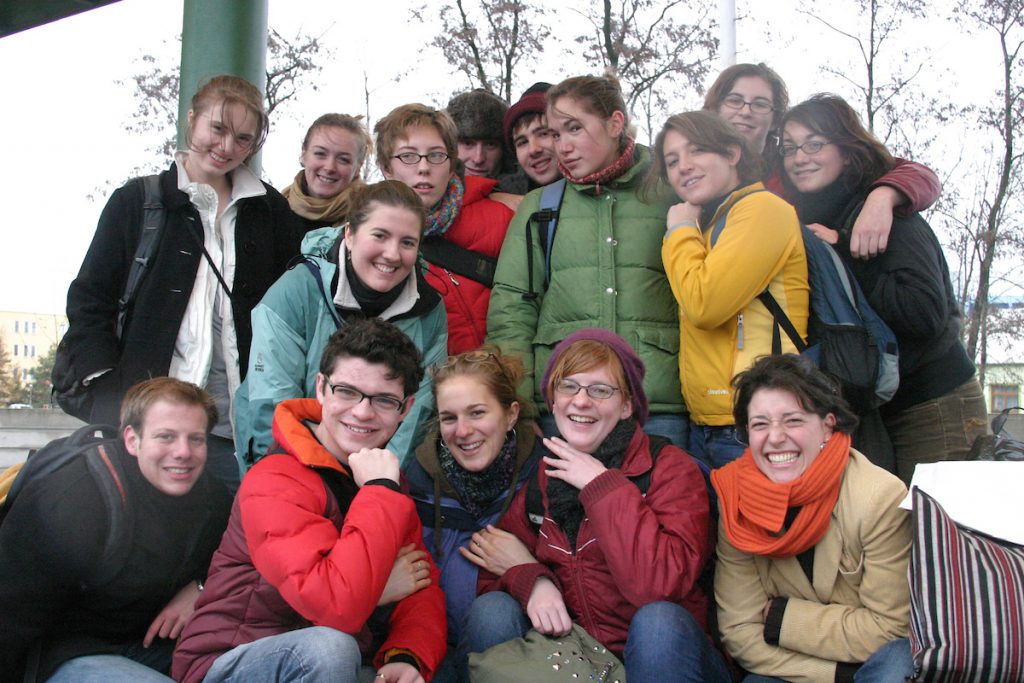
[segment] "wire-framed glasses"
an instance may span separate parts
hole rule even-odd
[[[588,396],[593,399],[605,400],[610,398],[621,389],[610,385],[601,383],[597,383],[589,385],[582,385],[575,381],[570,379],[562,379],[556,383],[554,388],[556,392],[566,396],[576,396],[580,390],[585,390]]]

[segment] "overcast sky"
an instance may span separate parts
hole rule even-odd
[[[3,194],[3,248],[0,252],[0,310],[63,312],[67,287],[76,273],[93,234],[104,200],[86,198],[108,182],[118,182],[144,161],[148,142],[126,134],[123,128],[135,106],[131,87],[115,84],[141,69],[136,61],[147,52],[173,64],[180,54],[175,36],[181,32],[182,0],[124,0],[104,7],[0,40],[0,90],[5,96],[0,112],[0,189]],[[301,94],[301,101],[275,120],[263,156],[265,173],[277,188],[287,184],[297,170],[301,139],[309,122],[324,111],[363,113],[363,70],[372,89],[371,114],[375,119],[402,102],[419,101],[442,105],[449,95],[467,84],[450,72],[438,55],[420,50],[434,34],[431,25],[408,20],[412,3],[405,0],[375,0],[371,3],[301,0],[270,0],[270,25],[287,36],[301,30],[322,36],[335,53],[330,63],[324,64],[320,91]],[[814,92],[830,90],[852,99],[852,88],[837,77],[820,74],[815,65],[826,63],[855,74],[856,46],[796,12],[796,0],[736,1],[742,19],[737,30],[739,61],[766,61],[786,78],[794,104]],[[999,85],[999,53],[992,37],[956,30],[945,18],[944,1],[933,4],[929,18],[917,21],[899,37],[900,49],[917,50],[926,39],[930,56],[924,75],[932,91],[961,103],[986,103]],[[548,41],[542,63],[518,81],[517,92],[538,79],[556,82],[566,76],[589,71],[572,53],[575,32],[564,27],[573,20],[563,14],[557,24],[564,33]],[[947,144],[925,160],[943,176],[952,169],[961,149],[976,147],[979,141],[957,130]],[[696,107],[701,99],[695,92],[683,93],[673,99],[677,111]],[[850,6],[848,0],[820,0],[813,5],[823,13]],[[384,23],[350,14],[356,5],[372,7],[372,16],[390,18]]]

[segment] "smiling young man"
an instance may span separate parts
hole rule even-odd
[[[550,89],[551,84],[539,81],[526,90],[518,101],[510,107],[504,116],[502,126],[506,142],[515,153],[519,166],[527,177],[529,191],[547,185],[562,177],[557,165],[555,151],[555,136],[547,123],[546,112],[546,92]]]
[[[23,680],[24,671],[35,673],[26,680],[75,681],[165,681],[175,640],[192,611],[211,557],[227,523],[230,501],[228,491],[205,472],[207,435],[218,418],[212,397],[194,385],[164,376],[131,387],[121,404],[122,438],[102,442],[87,453],[76,455],[55,471],[28,478],[7,511],[0,529],[0,665],[4,680]],[[102,480],[116,486],[121,500],[119,509],[110,508]],[[127,530],[119,535],[111,529],[116,523]],[[89,461],[100,463],[99,472],[90,468]]]
[[[212,562],[207,586],[174,656],[174,679],[187,683],[260,680],[357,682],[364,658],[375,666],[377,679],[394,683],[417,683],[429,678],[444,655],[446,639],[445,610],[436,567],[425,556],[418,517],[412,500],[399,490],[399,459],[384,447],[410,409],[423,375],[422,356],[413,343],[393,324],[374,318],[350,321],[331,337],[322,356],[315,398],[282,401],[274,414],[275,448],[245,476],[227,530]]]

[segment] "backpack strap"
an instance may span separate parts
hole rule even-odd
[[[799,353],[803,353],[807,350],[808,346],[798,332],[792,322],[770,291],[766,289],[757,297],[769,311],[772,315],[775,323],[773,331],[772,350],[773,355],[781,355],[781,340],[779,334],[779,326],[783,329]]]
[[[525,502],[526,513],[529,521],[536,529],[543,523],[544,514],[544,504],[537,475],[529,477],[526,485]],[[648,436],[651,455],[651,467],[645,471],[633,477],[628,477],[640,491],[642,495],[646,495],[651,483],[651,479],[655,465],[662,450],[672,443],[668,438],[653,434]]]
[[[127,511],[128,500],[124,484],[118,470],[103,444],[99,444],[85,453],[90,473],[97,484],[110,514],[110,528],[107,536],[101,561],[95,569],[90,579],[91,584],[95,586],[105,585],[115,578],[123,566],[127,554],[125,550],[132,537],[134,519]]]
[[[126,324],[128,310],[141,282],[155,255],[160,236],[164,228],[166,213],[162,201],[159,175],[147,175],[141,179],[144,194],[143,205],[143,225],[137,247],[131,263],[122,296],[117,303],[116,336],[121,340]]]
[[[497,263],[497,259],[477,251],[467,249],[437,235],[426,237],[420,244],[420,253],[427,262],[438,266],[457,274],[471,279],[489,288],[493,287],[493,281]]]
[[[341,328],[343,322],[332,299],[328,295],[324,287],[323,282],[322,273],[319,266],[313,259],[303,256],[301,263],[308,269],[317,285],[318,289],[325,304],[335,323],[337,329]]]
[[[529,298],[536,298],[533,287],[532,276],[532,251],[531,226],[536,223],[545,257],[544,291],[550,286],[551,270],[551,255],[559,217],[560,208],[564,195],[567,182],[564,177],[542,188],[538,210],[531,214],[526,224],[527,236],[527,248],[530,285],[530,294],[534,295]]]

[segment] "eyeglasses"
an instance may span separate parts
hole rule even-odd
[[[610,398],[621,389],[610,385],[598,383],[590,385],[582,385],[575,381],[570,379],[561,379],[555,386],[555,391],[560,394],[567,396],[576,396],[581,389],[585,390],[588,396],[593,399],[605,400]]]
[[[745,106],[749,106],[751,112],[759,114],[767,114],[773,112],[775,108],[769,100],[762,98],[756,98],[751,101],[746,101],[742,95],[734,93],[724,97],[721,103],[730,109],[741,110]]]
[[[325,378],[325,383],[335,398],[346,404],[357,405],[365,399],[369,401],[372,408],[378,412],[386,412],[391,411],[400,412],[405,404],[405,400],[388,395],[375,395],[367,394],[347,384],[333,384]]]
[[[431,165],[440,165],[451,159],[448,153],[440,151],[433,151],[426,154],[420,154],[413,152],[405,152],[393,156],[392,158],[397,159],[407,165],[417,165],[421,159],[426,159]]]
[[[806,142],[801,145],[783,144],[780,149],[781,155],[784,157],[794,156],[801,149],[806,155],[811,156],[815,155],[825,146],[833,143],[829,141],[812,140]]]

